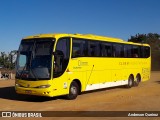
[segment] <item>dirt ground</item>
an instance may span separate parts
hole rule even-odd
[[[106,89],[95,91],[84,93],[78,96],[79,97],[75,100],[67,100],[62,97],[49,98],[43,97],[29,96],[21,95],[17,95],[14,90],[14,80],[1,80],[0,83],[0,112],[3,111],[58,111],[160,111],[160,72],[152,72],[151,74],[151,78],[149,81],[143,82],[137,87],[133,87],[129,89],[124,87],[118,87]],[[63,118],[63,114],[62,112],[62,117],[55,117],[57,118],[50,117],[44,118],[47,119],[53,120],[68,119],[66,120],[73,119],[84,119],[82,120],[98,119],[103,120],[108,119],[112,120],[117,119],[124,119],[122,120],[129,119],[135,120],[138,118],[136,117],[119,117],[121,118],[115,117],[76,117],[78,118],[69,117]],[[156,120],[160,119],[160,117],[143,117],[139,118],[142,120],[146,119],[151,120],[151,119]],[[9,119],[18,119],[16,118],[6,118]],[[0,120],[3,119],[7,119],[5,118],[0,118]],[[43,118],[37,118],[40,119],[45,119]],[[23,118],[26,119],[28,118]]]

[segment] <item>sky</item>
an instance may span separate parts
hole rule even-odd
[[[38,34],[49,33],[68,33],[93,34],[106,36],[120,38],[127,41],[130,36],[134,36],[138,33],[143,34],[152,33],[156,33],[160,34],[160,0],[0,0],[0,52],[9,52],[13,50],[17,50],[19,46],[21,39],[27,36]]]

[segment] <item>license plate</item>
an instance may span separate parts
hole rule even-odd
[[[27,94],[31,94],[33,92],[30,90],[26,90],[25,93]]]

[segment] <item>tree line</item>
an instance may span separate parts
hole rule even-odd
[[[134,35],[136,36],[130,36],[132,37],[128,39],[129,42],[144,43],[146,43],[150,45],[153,52],[154,51],[160,51],[160,34],[156,33],[141,34],[137,33],[139,34]]]
[[[15,64],[17,53],[17,52],[18,51],[14,50],[8,53],[4,52],[0,52],[0,68],[3,69],[10,69],[11,70],[15,68]]]

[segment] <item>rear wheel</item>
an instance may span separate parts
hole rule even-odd
[[[70,86],[69,93],[66,97],[67,97],[67,99],[71,100],[76,99],[77,95],[78,97],[79,88],[78,84],[74,81],[73,81]]]
[[[137,74],[135,82],[135,86],[138,86],[141,80],[141,76],[138,74]]]
[[[127,88],[131,88],[134,84],[134,78],[131,74],[128,79],[128,81]]]

